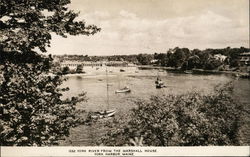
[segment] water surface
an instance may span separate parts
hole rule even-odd
[[[134,67],[121,68],[126,72],[120,72],[121,67],[110,67],[107,69],[108,73],[106,73],[106,68],[103,67],[99,69],[94,68],[84,69],[88,72],[84,75],[68,76],[69,79],[62,85],[69,87],[71,90],[64,94],[64,97],[76,96],[78,94],[85,91],[87,95],[88,101],[80,104],[76,107],[89,111],[98,111],[108,109],[116,109],[118,115],[125,113],[135,106],[133,101],[139,99],[147,99],[152,95],[156,95],[181,94],[192,91],[200,92],[205,94],[212,92],[215,86],[220,84],[224,84],[234,79],[235,94],[245,106],[246,110],[250,112],[250,80],[244,79],[239,79],[237,80],[229,75],[204,75],[184,74],[167,72],[165,71],[161,72],[158,70],[139,70]],[[62,145],[79,145],[84,146],[89,145],[93,145],[93,139],[101,137],[106,132],[101,129],[94,128],[89,126],[79,126],[79,127],[72,129],[70,137]],[[245,124],[241,132],[241,138],[245,146],[250,144],[250,124]],[[160,77],[167,86],[168,88],[156,89],[154,84],[156,77]],[[114,91],[125,86],[129,86],[131,90],[131,93],[125,94],[124,93],[116,94]],[[244,119],[244,123],[250,123],[249,114]],[[107,88],[107,83],[108,85],[108,91]]]

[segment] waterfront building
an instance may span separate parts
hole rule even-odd
[[[128,63],[124,61],[108,61],[104,63],[106,66],[119,66],[124,67],[128,66]]]
[[[76,69],[78,65],[82,65],[84,67],[94,67],[109,66],[119,66],[123,67],[128,66],[128,63],[123,61],[100,61],[96,62],[86,61],[62,61],[64,62],[60,63],[61,67],[69,67],[69,69]]]
[[[250,52],[244,52],[246,53],[241,53],[239,56],[240,71],[245,72],[250,72]]]

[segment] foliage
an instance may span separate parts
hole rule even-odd
[[[242,47],[238,48],[232,48],[228,47],[223,49],[208,49],[202,50],[196,49],[190,50],[187,48],[183,48],[175,47],[177,48],[167,50],[167,53],[154,53],[153,55],[149,54],[127,55],[120,55],[104,56],[70,55],[54,56],[61,60],[65,60],[65,59],[73,61],[100,61],[104,60],[113,61],[125,61],[136,64],[145,65],[150,65],[152,64],[160,66],[180,68],[183,70],[192,69],[198,68],[196,69],[217,70],[223,65],[228,65],[232,68],[239,67],[238,60],[238,55],[241,53],[250,51],[250,49]],[[219,54],[227,57],[224,62],[223,62],[213,56],[218,55]],[[152,62],[154,58],[154,64]]]
[[[70,70],[68,66],[64,67],[62,69],[62,74],[65,74],[63,75],[68,74],[70,73]]]
[[[62,74],[64,75],[69,74],[84,73],[85,73],[83,70],[83,65],[77,65],[76,69],[71,69],[67,66],[66,66],[62,68],[61,69]]]
[[[125,118],[115,119],[113,123],[109,123],[110,130],[104,138],[100,139],[99,143],[109,146],[118,146],[131,145],[129,141],[134,138],[143,137],[143,145],[152,146],[197,146],[220,145],[238,145],[239,141],[237,135],[239,128],[239,124],[241,113],[241,105],[232,98],[232,85],[228,84],[223,87],[216,88],[214,94],[202,95],[198,93],[190,93],[176,96],[170,95],[161,97],[153,95],[149,101],[137,101],[136,103],[137,107],[132,110],[130,114],[125,116],[127,120]]]
[[[69,134],[69,128],[78,124],[79,120],[76,116],[75,104],[86,99],[84,93],[79,96],[64,100],[61,97],[63,92],[69,89],[59,88],[63,80],[62,73],[59,72],[52,74],[52,60],[51,56],[47,56],[41,55],[41,52],[46,52],[46,47],[50,47],[51,33],[55,33],[60,36],[67,37],[67,35],[75,35],[79,34],[86,35],[91,35],[101,30],[93,25],[87,25],[82,21],[74,21],[79,14],[67,9],[67,6],[71,0],[1,0],[0,3],[0,65],[1,71],[0,80],[0,131],[1,145],[16,145],[21,146],[40,145],[55,145],[60,139]]]
[[[26,64],[21,66],[10,63],[6,63],[3,76],[4,80],[1,84],[0,90],[1,94],[0,96],[1,120],[2,129],[0,134],[1,138],[1,145],[21,145],[25,146],[32,145],[49,145],[56,144],[57,141],[63,137],[69,135],[69,128],[74,126],[79,122],[75,114],[76,110],[75,106],[77,102],[85,100],[84,93],[81,98],[79,97],[73,97],[70,99],[62,100],[60,97],[62,96],[61,92],[66,91],[66,88],[62,89],[56,87],[61,84],[63,80],[57,75],[45,76],[41,70],[44,64],[39,64],[35,66],[31,66]]]
[[[209,58],[211,59],[208,59],[204,65],[204,69],[207,70],[212,70],[217,69],[221,64],[222,66],[222,62],[221,61],[214,58]]]
[[[199,56],[195,55],[194,55],[190,57],[189,57],[187,61],[186,67],[183,69],[191,69],[195,68],[200,67],[201,63],[201,60]]]
[[[153,56],[149,54],[138,54],[140,55],[136,55],[138,56],[136,57],[139,63],[139,64],[144,65],[149,65],[151,62],[153,58]]]
[[[158,60],[157,61],[158,65],[163,66],[167,66],[167,64],[169,61],[169,59],[166,53],[158,53],[160,54],[155,53],[154,55],[154,59]]]
[[[77,73],[83,73],[83,65],[77,65],[76,72]]]
[[[182,48],[176,47],[176,48],[167,50],[167,53],[155,53],[153,58],[157,60],[158,65],[178,68],[182,68],[183,70],[196,68],[200,69],[211,70],[217,70],[222,64],[225,65],[230,65],[230,67],[237,67],[239,66],[238,61],[238,57],[240,53],[247,52],[250,50],[248,49],[243,47],[239,48],[232,48],[228,47],[224,49],[208,49],[202,50],[196,49],[190,50],[186,48]],[[225,61],[226,62],[223,62],[215,58],[214,55],[216,55],[219,54],[227,57]]]

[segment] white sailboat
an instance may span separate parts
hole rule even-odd
[[[127,93],[131,92],[130,88],[127,86],[126,86],[122,88],[120,86],[120,80],[118,77],[119,82],[119,86],[118,90],[115,91],[115,93]]]
[[[112,117],[115,115],[116,111],[115,109],[109,109],[110,104],[109,101],[109,88],[108,79],[108,75],[107,66],[106,68],[106,81],[107,87],[106,85],[107,93],[106,91],[107,95],[107,109],[103,111],[98,111],[93,113],[91,116],[92,119],[101,119],[105,118]]]

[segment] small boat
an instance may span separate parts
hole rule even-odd
[[[163,88],[167,87],[163,84],[158,83],[157,85],[156,83],[156,88]]]
[[[233,76],[236,76],[234,77],[239,78],[240,76],[240,74],[238,73],[234,73]]]
[[[125,70],[124,69],[120,69],[120,72],[125,72]]]
[[[166,87],[159,77],[158,76],[156,82],[155,80],[156,88],[165,88]]]
[[[94,112],[90,115],[91,119],[101,119],[105,118],[112,117],[115,115],[116,111],[114,110],[106,110],[104,111],[100,111]]]
[[[115,91],[115,93],[127,93],[131,92],[130,88],[129,87],[125,87],[121,89]]]
[[[184,73],[187,74],[192,74],[193,73],[192,70],[185,70]]]

